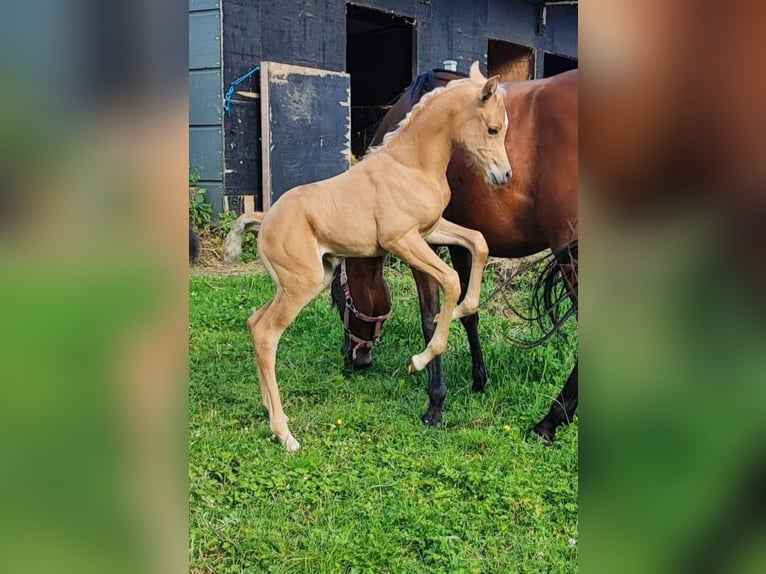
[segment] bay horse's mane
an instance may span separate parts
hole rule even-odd
[[[390,131],[384,136],[381,144],[376,146],[370,146],[365,155],[370,155],[382,149],[394,139],[405,128],[411,123],[412,119],[419,111],[423,109],[434,96],[445,91],[453,89],[463,83],[469,76],[461,73],[440,69],[434,69],[427,72],[420,74],[402,94],[409,92],[413,99],[420,98],[402,120],[397,125],[394,129]],[[456,79],[445,86],[435,87],[435,80],[438,73],[445,72],[458,75],[461,79]]]

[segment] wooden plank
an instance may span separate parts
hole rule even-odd
[[[327,178],[347,170],[350,164],[350,77],[344,73],[272,62],[261,62],[261,86],[263,185],[263,209],[267,210],[282,193],[298,185]]]
[[[272,63],[261,61],[260,80],[261,104],[261,146],[262,174],[262,199],[261,197],[263,211],[267,211],[271,206],[272,191],[271,172],[271,157],[270,148],[271,144],[270,131],[270,111],[269,82],[269,70]]]
[[[231,211],[239,215],[256,211],[256,197],[252,195],[226,195],[224,198],[224,207],[225,211]]]

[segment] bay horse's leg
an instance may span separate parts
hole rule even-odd
[[[565,385],[559,395],[552,404],[548,413],[543,419],[534,426],[532,430],[539,436],[548,441],[554,441],[557,427],[571,422],[578,404],[578,365],[576,361],[572,371]]]
[[[488,258],[488,247],[486,241],[480,232],[460,226],[441,218],[426,238],[427,243],[439,245],[457,245],[465,248],[471,253],[471,265],[468,283],[462,302],[455,308],[450,320],[460,319],[466,316],[474,314],[478,311],[482,274]]]
[[[420,306],[422,330],[426,344],[430,343],[435,330],[435,319],[438,313],[439,305],[439,285],[432,277],[411,267],[412,274],[415,280]],[[444,381],[441,356],[436,356],[428,365],[428,373],[429,383],[428,387],[429,405],[427,412],[422,417],[423,423],[427,425],[435,425],[441,420],[443,403],[447,393],[447,389]]]
[[[439,257],[418,233],[412,232],[394,241],[388,242],[382,245],[385,249],[398,257],[412,267],[434,278],[444,291],[444,300],[441,307],[440,316],[448,318],[452,317],[460,291],[459,279],[456,272]],[[449,318],[438,322],[433,334],[424,351],[412,357],[409,367],[410,374],[422,370],[436,357],[442,354],[446,348],[450,322]]]
[[[472,361],[472,376],[473,380],[472,391],[477,392],[484,392],[488,378],[484,360],[478,330],[479,316],[478,312],[461,318],[461,322],[466,332],[469,344]],[[466,291],[471,268],[470,254],[466,249],[454,246],[449,248],[453,265],[460,278],[462,294]]]

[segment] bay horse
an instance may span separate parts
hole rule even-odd
[[[481,233],[445,220],[441,214],[451,199],[446,174],[447,166],[455,149],[465,149],[488,185],[506,185],[512,173],[504,143],[509,120],[504,103],[505,88],[499,86],[498,77],[485,78],[474,61],[469,77],[434,90],[422,98],[376,149],[348,171],[325,180],[295,187],[284,194],[262,217],[258,238],[258,256],[277,286],[275,297],[247,319],[255,353],[263,403],[269,414],[270,428],[288,451],[295,452],[301,447],[288,428],[276,379],[275,365],[278,341],[303,307],[331,284],[340,257],[380,257],[388,251],[432,279],[445,293],[435,330],[424,351],[412,357],[409,367],[410,373],[421,370],[445,351],[451,321],[477,312],[482,273],[489,253]],[[458,245],[470,251],[471,271],[462,301],[457,304],[462,288],[456,272],[434,253],[429,244]]]
[[[444,211],[444,218],[459,225],[480,231],[488,242],[490,256],[510,258],[526,257],[551,247],[555,258],[554,272],[558,272],[575,311],[577,307],[577,274],[576,243],[578,219],[578,70],[573,70],[547,79],[505,83],[505,104],[511,128],[506,131],[504,143],[515,175],[505,186],[491,188],[477,172],[465,150],[456,150],[448,165],[447,175],[452,198]],[[390,292],[383,276],[383,258],[349,258],[335,275],[331,293],[343,320],[345,333],[342,351],[348,362],[360,369],[372,364],[372,348],[379,339],[382,322],[391,312]],[[427,92],[456,80],[463,75],[441,70],[420,75],[402,95],[384,118],[373,139],[374,144]],[[554,440],[557,427],[570,422],[578,405],[578,369],[576,361],[567,381],[545,417],[532,427],[533,432],[548,441]],[[420,303],[422,330],[426,341],[431,339],[438,310],[438,286],[429,276],[413,268]],[[447,392],[440,357],[428,365],[429,408],[422,418],[424,424],[435,425],[441,420],[443,403]],[[476,312],[461,319],[468,337],[473,367],[473,392],[483,392],[488,378],[478,334],[478,316]],[[451,245],[449,250],[464,293],[471,271],[471,261],[463,247]]]

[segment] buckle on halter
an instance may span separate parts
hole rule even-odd
[[[349,294],[346,298],[345,303],[347,308],[356,316],[358,312],[357,308],[356,308],[352,298]]]

